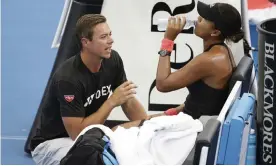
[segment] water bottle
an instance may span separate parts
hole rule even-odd
[[[251,129],[250,132],[248,143],[247,153],[246,158],[246,165],[256,165],[256,134],[254,129]]]
[[[158,19],[157,25],[158,31],[165,31],[167,27],[168,21],[168,19]],[[197,21],[193,20],[186,19],[186,23],[184,27],[182,28],[184,29],[188,29],[192,27],[195,27],[196,23],[196,22]],[[177,21],[179,20],[177,19],[176,19]],[[181,20],[182,22],[182,19]]]

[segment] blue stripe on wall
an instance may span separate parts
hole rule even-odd
[[[57,53],[57,49],[51,49],[51,45],[63,8],[64,0],[49,0],[45,1],[37,0],[2,0],[1,12],[2,16],[2,53],[2,63],[1,67],[2,73],[2,109],[1,123],[2,129],[2,136],[27,136],[43,94],[46,85]]]

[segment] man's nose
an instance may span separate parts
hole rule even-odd
[[[108,42],[110,44],[112,44],[114,41],[112,37],[110,35]]]

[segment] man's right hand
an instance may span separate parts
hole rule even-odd
[[[131,81],[127,81],[125,82],[115,89],[115,90],[109,99],[113,106],[114,104],[114,107],[119,106],[123,104],[129,99],[134,97],[134,94],[136,94],[135,88],[136,90],[137,86]]]

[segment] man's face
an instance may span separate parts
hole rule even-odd
[[[111,48],[114,41],[113,40],[111,36],[111,31],[107,23],[99,23],[101,24],[97,24],[93,29],[90,29],[94,31],[93,32],[92,40],[84,40],[87,42],[84,42],[83,47],[83,48],[88,50],[88,52],[94,55],[98,56],[102,58],[110,58]]]

